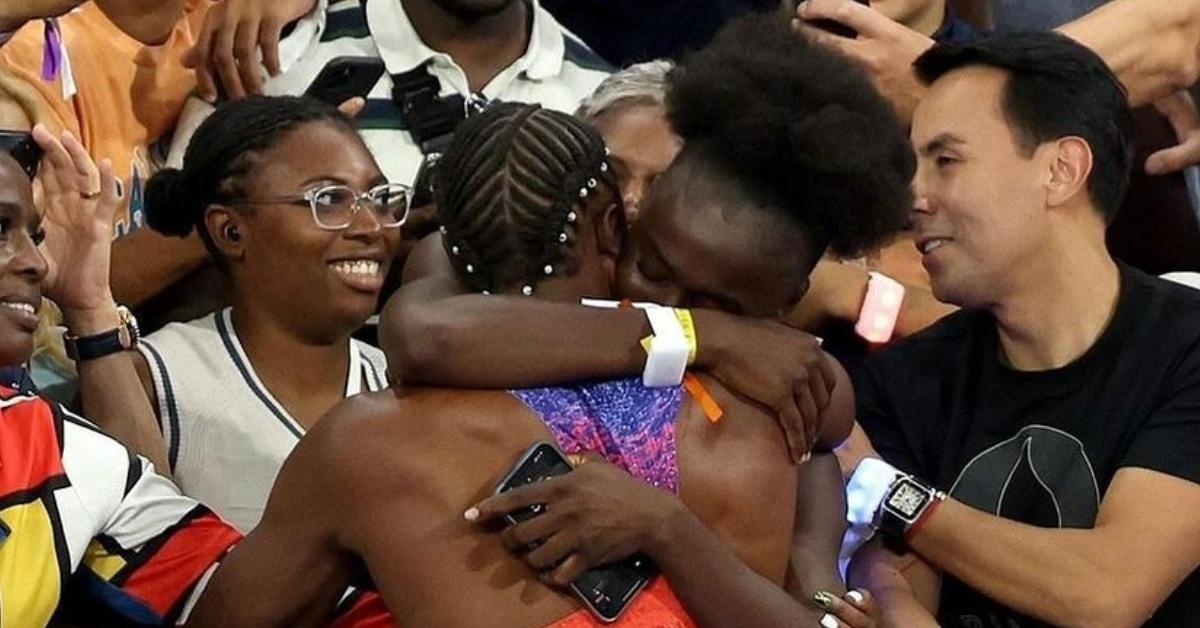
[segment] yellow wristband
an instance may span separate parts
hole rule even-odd
[[[689,348],[688,360],[687,363],[689,366],[695,363],[698,349],[698,339],[691,311],[687,309],[675,308],[673,311],[682,328],[684,336]]]

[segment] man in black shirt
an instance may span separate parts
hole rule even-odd
[[[874,588],[893,625],[986,628],[1056,625],[1187,626],[1200,622],[1200,382],[1200,292],[1153,278],[1114,261],[1104,246],[1104,230],[1125,194],[1130,166],[1128,107],[1120,84],[1097,56],[1060,34],[1010,34],[975,43],[939,45],[917,60],[917,70],[931,86],[915,112],[911,136],[919,156],[913,229],[936,295],[965,309],[868,360],[855,381],[860,421],[887,464],[867,458],[851,478],[850,507],[884,533],[855,558],[851,578]]]

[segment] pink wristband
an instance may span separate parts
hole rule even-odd
[[[856,333],[871,343],[879,344],[888,342],[892,337],[905,294],[904,285],[881,273],[870,271],[867,290],[855,329]]]

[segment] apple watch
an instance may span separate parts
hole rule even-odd
[[[946,498],[946,494],[912,475],[901,475],[896,478],[889,488],[878,508],[875,525],[877,529],[895,540],[906,540],[915,529],[917,525],[935,506]]]

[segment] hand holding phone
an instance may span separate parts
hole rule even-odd
[[[652,561],[641,555],[635,555],[623,560],[598,567],[585,572],[571,582],[570,588],[596,618],[605,623],[615,622],[637,595],[658,573]],[[541,441],[530,448],[500,483],[495,492],[499,494],[527,485],[569,473],[573,470],[570,464],[554,445]],[[542,514],[545,504],[534,504],[526,508],[507,513],[504,518],[512,525],[527,520]]]
[[[382,59],[371,57],[361,57],[343,56],[331,60],[321,71],[306,90],[305,95],[322,101],[336,107],[355,97],[367,98],[386,70]]]

